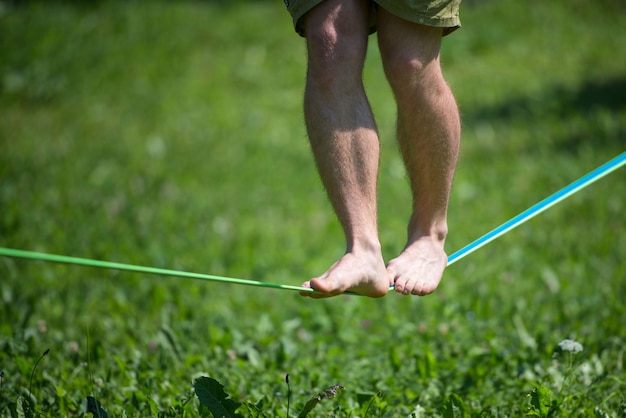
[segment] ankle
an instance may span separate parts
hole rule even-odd
[[[380,241],[376,238],[356,238],[348,241],[346,252],[349,253],[367,253],[379,255],[382,251]]]
[[[448,229],[446,221],[430,225],[420,226],[416,226],[412,221],[409,225],[408,232],[408,242],[413,242],[422,239],[430,239],[434,242],[437,242],[443,244],[448,234]]]

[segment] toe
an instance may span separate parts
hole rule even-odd
[[[310,289],[312,288],[311,285],[310,281],[308,281],[301,284],[302,289],[303,288]],[[308,297],[312,295],[310,294],[313,292],[306,291],[304,292],[299,292],[299,295],[304,297]]]
[[[396,281],[394,284],[394,290],[399,293],[404,293],[406,289],[405,284],[401,281]]]

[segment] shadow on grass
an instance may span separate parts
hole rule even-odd
[[[623,113],[626,109],[626,76],[615,78],[585,81],[576,88],[568,88],[561,86],[554,86],[538,95],[513,98],[497,106],[481,107],[465,111],[463,117],[467,122],[486,121],[496,121],[510,123],[515,121],[531,125],[543,120],[561,124],[567,128],[559,130],[561,135],[555,140],[557,148],[564,151],[575,151],[592,140],[594,147],[606,147],[611,148],[626,145],[626,117]]]

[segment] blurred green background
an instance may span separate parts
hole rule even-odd
[[[292,293],[0,258],[0,362],[3,372],[1,414],[15,410],[16,399],[26,394],[33,364],[46,347],[52,350],[34,375],[33,391],[40,411],[49,416],[81,415],[86,395],[93,394],[116,416],[196,415],[189,384],[194,373],[205,372],[221,381],[235,398],[255,401],[265,395],[269,416],[285,416],[283,374],[290,373],[301,394],[341,382],[348,389],[325,413],[347,416],[359,402],[356,393],[386,393],[373,416],[405,416],[420,408],[434,417],[452,393],[458,394],[473,414],[522,416],[528,409],[528,393],[539,384],[550,388],[562,413],[599,410],[622,417],[624,380],[623,366],[626,236],[624,230],[626,171],[620,170],[449,268],[438,292],[426,298],[404,298],[393,294],[381,300],[347,297],[324,301],[304,300]],[[343,235],[320,184],[305,135],[301,107],[306,59],[303,40],[295,34],[282,1],[148,1],[48,2],[0,2],[0,246],[296,285],[324,271],[344,250]],[[464,1],[462,8],[463,28],[443,40],[443,67],[463,114],[463,144],[450,207],[447,251],[453,252],[626,149],[626,5],[619,0],[527,2],[522,0]],[[402,250],[410,205],[407,182],[393,136],[395,107],[372,35],[364,77],[381,135],[382,151],[379,190],[380,235],[386,260]],[[565,338],[574,338],[586,347],[570,370],[570,385],[553,359],[553,349]]]

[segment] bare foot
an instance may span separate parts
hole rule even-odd
[[[347,253],[334,264],[322,275],[302,284],[303,287],[314,289],[318,292],[302,292],[301,295],[316,298],[325,298],[335,296],[348,291],[375,298],[386,295],[391,285],[380,251],[354,251]]]
[[[447,256],[443,249],[443,242],[437,240],[428,236],[424,236],[409,244],[398,257],[390,261],[387,266],[387,271],[390,279],[395,285],[395,291],[407,295],[411,294],[421,296],[429,294],[435,291],[441,280],[443,272],[447,264]]]

